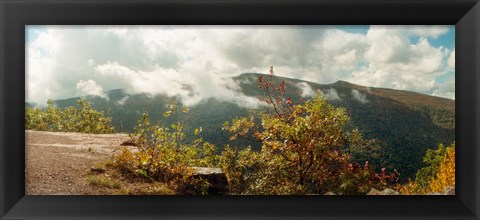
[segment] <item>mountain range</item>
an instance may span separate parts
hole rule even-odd
[[[351,149],[354,159],[361,163],[367,160],[371,164],[392,170],[396,169],[400,174],[401,181],[405,181],[409,178],[414,178],[415,172],[424,165],[422,159],[427,149],[435,149],[440,143],[449,144],[455,141],[455,101],[448,99],[413,92],[381,88],[374,88],[357,85],[342,81],[338,81],[332,84],[321,84],[300,80],[274,76],[274,84],[284,81],[286,86],[286,95],[291,98],[294,103],[300,103],[309,98],[312,92],[319,91],[326,97],[328,103],[336,107],[345,108],[351,120],[349,125],[359,129],[365,139],[374,140],[375,146],[369,149]],[[240,117],[258,113],[261,109],[250,109],[231,102],[210,98],[190,107],[187,113],[181,112],[164,120],[163,114],[167,109],[169,103],[178,102],[176,98],[163,95],[127,94],[124,90],[116,89],[107,92],[108,99],[93,96],[85,97],[91,103],[93,108],[104,112],[112,118],[112,123],[118,132],[131,132],[143,113],[148,112],[152,121],[162,120],[165,125],[180,120],[186,124],[187,134],[187,139],[193,139],[194,128],[202,128],[202,136],[204,140],[215,144],[220,151],[227,143],[236,148],[251,145],[253,149],[260,149],[259,143],[243,140],[235,142],[229,141],[229,134],[221,129],[222,125],[236,116]],[[239,92],[246,96],[258,97],[263,92],[258,88],[257,81],[258,77],[267,75],[252,73],[246,73],[233,78],[240,88]],[[82,97],[53,101],[60,108],[76,105],[76,101]]]

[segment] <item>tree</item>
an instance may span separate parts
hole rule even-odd
[[[410,181],[404,185],[399,187],[400,192],[403,194],[424,194],[432,192],[442,192],[446,186],[455,186],[455,142],[446,147],[441,143],[436,150],[428,149],[422,161],[426,164],[426,166],[417,171],[415,181]]]
[[[349,119],[344,109],[334,107],[328,104],[325,99],[318,94],[311,100],[302,105],[293,103],[291,98],[285,96],[286,85],[283,80],[277,85],[273,85],[273,68],[270,68],[270,75],[266,77],[260,76],[258,80],[259,88],[265,92],[260,100],[270,106],[270,110],[261,115],[261,129],[250,132],[255,126],[254,117],[234,119],[231,124],[227,122],[223,128],[232,133],[232,139],[250,134],[263,143],[262,149],[260,153],[251,158],[259,157],[263,162],[257,163],[256,184],[263,187],[274,186],[289,186],[284,189],[288,192],[321,193],[328,191],[334,191],[341,194],[358,194],[367,192],[370,186],[385,186],[389,180],[395,176],[386,174],[380,175],[375,173],[368,165],[362,166],[352,162],[350,154],[343,151],[348,148],[357,145],[363,144],[362,138],[357,129],[348,130],[347,126]],[[284,191],[272,193],[284,194]],[[359,172],[362,175],[354,175]]]
[[[429,186],[431,191],[436,192],[440,192],[444,190],[446,186],[455,186],[455,150],[454,145],[453,143],[452,147],[447,148],[442,160],[439,166],[439,168],[434,179],[430,181],[430,185]]]

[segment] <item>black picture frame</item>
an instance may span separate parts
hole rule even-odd
[[[480,213],[479,167],[480,85],[480,3],[476,0],[413,0],[402,1],[392,0],[339,0],[315,1],[299,0],[181,0],[177,1],[91,0],[0,0],[0,50],[0,157],[0,219],[201,219],[479,219]],[[456,29],[456,196],[231,196],[67,196],[25,196],[24,102],[25,92],[25,25],[45,25],[132,25],[136,24],[219,25],[341,25],[367,24],[431,25],[436,24],[455,25]]]

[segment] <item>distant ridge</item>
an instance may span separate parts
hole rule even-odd
[[[354,157],[360,161],[368,160],[372,164],[386,167],[390,169],[397,168],[403,181],[414,176],[416,170],[423,166],[422,158],[426,150],[436,148],[440,143],[449,144],[455,140],[455,101],[453,100],[406,91],[361,86],[344,81],[339,81],[329,84],[321,84],[278,76],[273,76],[274,82],[278,83],[284,81],[287,87],[287,94],[296,103],[301,103],[303,98],[309,100],[309,97],[302,97],[298,83],[307,83],[313,91],[321,90],[324,94],[335,93],[339,99],[326,100],[336,107],[345,108],[351,119],[351,126],[359,129],[365,139],[373,139],[379,144],[379,149],[364,149],[355,153]],[[255,149],[260,149],[259,143],[246,141],[234,142],[229,141],[229,134],[221,129],[224,122],[229,121],[236,116],[247,116],[256,110],[244,108],[232,103],[211,98],[195,106],[191,106],[189,111],[167,119],[164,123],[169,124],[176,120],[182,120],[186,122],[187,138],[193,138],[193,129],[199,127],[203,128],[202,136],[204,140],[214,144],[220,149],[227,144],[234,147],[243,147],[250,144]],[[112,122],[119,131],[131,131],[143,112],[148,112],[154,121],[162,119],[166,104],[175,101],[174,97],[159,95],[151,97],[144,94],[128,94],[121,89],[107,91],[109,99],[94,97],[88,97],[94,108],[104,111],[113,118]],[[254,73],[245,73],[232,78],[241,88],[240,92],[247,96],[257,97],[263,93],[258,89],[257,80],[259,76],[269,76],[264,74]],[[55,101],[56,105],[63,107],[74,105],[78,97]],[[118,105],[118,101],[128,95],[129,99],[122,105]],[[364,97],[363,101],[358,96]]]

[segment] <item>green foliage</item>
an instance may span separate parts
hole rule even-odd
[[[446,153],[445,153],[441,162],[439,166],[438,172],[437,172],[435,177],[431,180],[429,186],[431,191],[438,192],[443,191],[445,187],[450,186],[455,186],[455,148],[453,143],[453,146],[446,149]]]
[[[260,127],[253,116],[245,118],[239,117],[225,123],[223,129],[232,133],[231,140],[249,136],[262,143],[261,151],[253,151],[248,147],[242,150],[235,150],[227,145],[220,157],[215,154],[215,147],[211,144],[204,142],[201,137],[202,128],[193,129],[193,134],[198,137],[192,141],[187,141],[183,123],[177,122],[167,125],[158,122],[153,124],[146,113],[142,116],[130,137],[138,151],[134,152],[126,149],[115,158],[114,166],[126,175],[151,181],[167,182],[178,194],[205,194],[208,186],[207,181],[192,178],[192,167],[197,166],[222,167],[229,182],[229,193],[244,195],[265,195],[320,194],[330,191],[340,194],[365,194],[371,187],[382,188],[388,185],[394,177],[384,171],[377,173],[366,163],[363,167],[353,161],[345,149],[364,143],[358,130],[348,128],[349,119],[344,109],[334,107],[328,104],[325,99],[318,96],[302,105],[294,105],[289,98],[279,97],[285,93],[282,83],[277,91],[283,94],[276,96],[271,94],[261,100],[274,107],[272,111],[263,113],[260,118]],[[164,118],[173,117],[178,110],[178,106],[172,103],[164,114]],[[267,88],[267,93],[273,91]]]
[[[186,142],[183,122],[178,122],[174,123],[169,126],[164,125],[160,122],[153,125],[146,112],[139,121],[132,134],[130,134],[131,141],[135,144],[138,151],[133,152],[125,148],[122,153],[115,157],[114,166],[125,175],[139,178],[151,181],[156,181],[168,183],[179,194],[205,194],[208,183],[200,179],[196,179],[192,177],[193,171],[191,167],[198,166],[214,166],[219,163],[219,158],[215,153],[215,146],[203,141],[199,130],[196,132],[197,138],[191,142]],[[169,117],[177,111],[177,106],[173,103],[164,115],[165,118]],[[187,111],[184,107],[183,111]]]
[[[233,119],[232,120],[231,125],[228,121],[224,122],[222,129],[228,131],[232,134],[230,138],[231,141],[236,140],[239,136],[244,137],[248,135],[246,134],[249,134],[251,128],[255,125],[253,116],[249,116],[251,117],[246,118],[248,117],[241,118],[237,117]]]
[[[441,127],[449,129],[454,129],[455,127],[455,113],[447,109],[433,107],[425,105],[426,106],[422,106],[416,107],[414,109],[420,112],[427,117],[432,120],[432,122]]]
[[[441,143],[436,150],[427,150],[423,159],[424,165],[426,166],[417,171],[415,180],[408,183],[404,185],[399,187],[401,192],[404,194],[424,194],[430,192],[438,192],[443,190],[447,186],[455,186],[455,142],[446,147]]]
[[[205,194],[209,184],[204,180],[192,178],[193,166],[221,167],[228,177],[230,194],[280,195],[289,194],[322,194],[329,191],[342,195],[366,194],[372,187],[379,189],[391,186],[396,180],[397,175],[387,172],[398,165],[402,170],[402,175],[408,177],[418,169],[421,158],[428,146],[422,143],[438,143],[439,138],[451,139],[450,131],[436,125],[445,122],[445,127],[451,129],[450,111],[439,111],[434,114],[422,115],[408,107],[390,100],[384,97],[369,95],[369,105],[362,104],[342,96],[342,102],[328,102],[319,94],[311,100],[306,101],[301,98],[290,98],[285,81],[279,81],[276,88],[272,73],[270,77],[259,78],[259,86],[264,95],[259,99],[271,107],[258,115],[247,116],[246,111],[237,112],[238,106],[218,103],[213,99],[191,109],[196,112],[192,115],[186,107],[179,108],[175,103],[158,106],[149,101],[153,117],[143,114],[130,137],[137,147],[134,151],[126,149],[115,157],[115,167],[126,176],[154,182],[159,181],[178,194]],[[427,166],[416,173],[417,187],[433,188],[432,179],[440,179],[439,172],[443,182],[452,182],[452,160],[438,157],[448,151],[440,149],[436,151],[428,151],[424,159]],[[214,145],[203,141],[205,134],[215,143],[231,143],[217,157]],[[352,88],[349,84],[335,86],[340,94],[349,94]],[[218,126],[222,120],[231,117],[233,111],[238,116],[229,122],[225,122],[220,132]],[[187,125],[180,121],[181,118],[199,126]],[[229,140],[222,132],[231,133]],[[59,120],[52,116],[51,121]],[[371,105],[383,107],[377,109]],[[240,142],[242,138],[248,142]],[[151,119],[160,117],[162,120]],[[362,132],[356,129],[357,125]],[[256,95],[260,94],[252,90]]]
[[[307,192],[303,186],[289,180],[289,173],[292,169],[290,168],[289,164],[284,162],[282,158],[275,154],[268,148],[264,148],[259,152],[246,148],[242,150],[235,150],[227,146],[222,153],[222,157],[221,164],[222,168],[226,174],[229,184],[229,193],[236,195],[291,195],[306,194]]]
[[[437,146],[441,143],[450,143],[455,140],[455,101],[405,91],[377,88],[368,89],[364,87],[342,82],[331,84],[319,84],[308,82],[313,91],[322,90],[325,94],[334,89],[342,100],[328,100],[328,103],[338,108],[344,108],[350,119],[350,124],[359,130],[365,140],[376,140],[372,146],[357,147],[356,149],[347,149],[356,163],[363,164],[366,159],[378,172],[383,166],[389,170],[397,169],[401,173],[400,181],[405,182],[410,178],[414,179],[417,170],[423,167],[422,158],[427,150]],[[169,108],[165,103],[174,102],[175,98],[164,95],[148,96],[144,94],[127,94],[120,90],[112,90],[108,92],[109,99],[89,97],[89,101],[95,109],[111,113],[112,123],[117,131],[132,132],[137,120],[141,117],[143,112],[149,112],[150,119],[155,123],[160,119],[165,124],[170,124],[180,120],[188,121],[184,128],[187,142],[196,139],[194,129],[203,127],[202,138],[215,145],[219,154],[227,143],[233,148],[239,148],[250,145],[253,150],[260,150],[263,143],[250,139],[238,138],[234,141],[228,140],[231,136],[227,130],[219,130],[225,121],[231,121],[234,116],[241,118],[248,117],[251,112],[255,117],[255,124],[261,127],[260,117],[257,116],[258,109],[250,109],[232,102],[222,101],[212,98],[190,107],[187,113],[180,112],[165,119],[162,114]],[[257,89],[256,79],[262,74],[243,74],[232,79],[239,84],[239,91],[247,96],[256,97],[263,94],[263,90]],[[285,92],[294,104],[303,104],[305,97],[300,96],[297,84],[306,81],[273,76],[273,84],[278,84],[284,81],[289,90]],[[353,99],[351,94],[353,88],[366,95],[369,102],[365,105]],[[54,101],[59,107],[73,106],[78,98]],[[117,104],[118,100],[128,95],[130,97],[126,103],[122,105]],[[372,152],[371,147],[376,147]]]
[[[26,107],[25,112],[25,128],[28,129],[46,131],[69,132],[96,133],[112,133],[115,131],[111,124],[111,118],[105,117],[103,112],[100,112],[91,108],[90,104],[85,100],[78,100],[79,109],[72,106],[62,109],[55,107],[52,100],[48,100],[46,109]]]
[[[224,151],[222,155],[222,167],[227,174],[230,186],[230,192],[236,194],[319,194],[332,191],[338,194],[366,194],[372,187],[379,188],[385,188],[396,177],[384,171],[378,175],[366,162],[366,166],[361,166],[351,160],[350,154],[341,151],[346,146],[353,145],[362,142],[361,137],[356,130],[346,132],[343,127],[348,120],[341,109],[335,109],[331,106],[327,106],[326,102],[318,97],[304,106],[294,106],[295,116],[288,121],[267,114],[261,119],[264,130],[255,134],[258,139],[262,140],[263,146],[260,152],[252,151],[248,148],[239,151],[235,151],[228,147]],[[228,130],[245,133],[245,127],[241,129],[236,127],[242,125],[252,125],[245,122],[249,119],[234,119],[230,127],[226,124]]]
[[[428,149],[426,152],[424,158],[423,156],[423,161],[425,165],[425,167],[421,168],[416,174],[415,182],[420,186],[418,187],[424,188],[428,187],[428,182],[433,178],[434,178],[439,169],[441,163],[446,153],[447,148],[445,148],[443,144],[440,144],[436,150]]]
[[[349,119],[344,109],[333,107],[318,95],[312,100],[307,101],[304,105],[294,105],[290,98],[285,98],[285,85],[282,81],[278,87],[273,88],[272,82],[267,79],[259,78],[259,87],[265,91],[266,95],[260,99],[272,107],[271,111],[262,115],[261,121],[262,129],[254,131],[249,130],[255,127],[253,117],[247,118],[235,118],[231,123],[224,123],[224,129],[232,132],[232,139],[250,134],[263,143],[261,152],[253,152],[249,149],[236,152],[228,148],[223,152],[222,164],[231,185],[231,191],[238,194],[291,194],[322,193],[332,191],[338,194],[365,194],[372,187],[385,188],[396,175],[388,174],[383,170],[379,175],[366,163],[364,167],[353,162],[349,154],[343,150],[364,143],[357,129],[349,130],[348,126]]]

